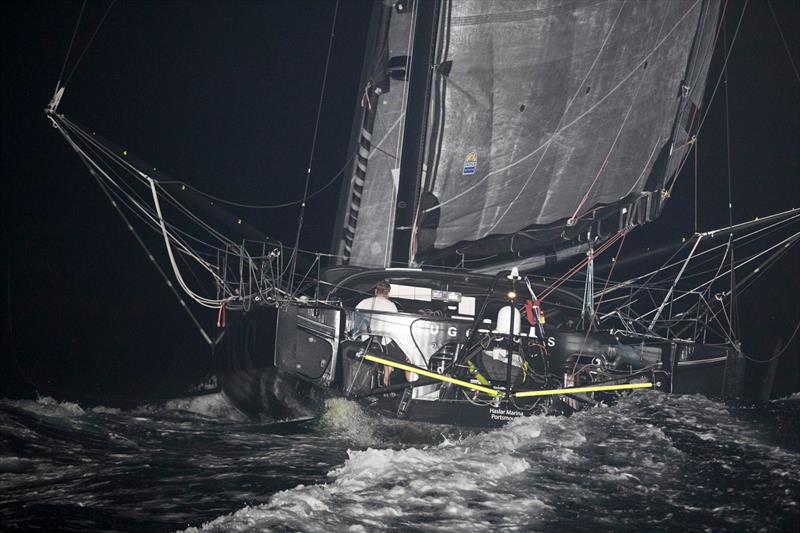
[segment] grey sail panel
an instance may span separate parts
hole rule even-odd
[[[685,154],[694,116],[701,101],[719,7],[700,0],[603,2],[454,0],[448,7],[447,24],[440,39],[435,97],[441,99],[431,105],[428,163],[432,171],[424,188],[435,198],[420,219],[436,217],[435,237],[426,238],[436,249],[418,247],[422,259],[436,250],[473,249],[500,254],[523,242],[534,251],[574,245],[575,232],[604,205],[635,206],[645,197],[650,218],[660,208],[663,188]]]
[[[367,52],[368,58],[360,102],[360,115],[355,152],[346,198],[340,209],[345,215],[339,217],[342,236],[338,244],[337,256],[338,263],[369,267],[389,266],[391,251],[391,241],[394,229],[394,210],[396,195],[395,175],[400,164],[399,159],[407,85],[405,80],[406,58],[409,54],[409,47],[412,17],[394,10],[389,6],[376,3],[377,14],[373,18],[373,24],[381,27]]]

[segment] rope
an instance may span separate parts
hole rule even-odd
[[[723,70],[725,82],[724,87],[725,130],[726,150],[726,165],[728,196],[728,218],[729,226],[733,225],[731,152],[730,143],[729,93],[728,86],[727,64]],[[735,291],[736,287],[734,263],[734,259],[735,253],[732,241],[732,233],[729,237],[729,242],[731,242],[730,253],[730,287],[729,312],[725,314],[728,320],[729,332],[729,338],[733,338],[736,327],[736,323],[737,309],[736,304],[737,300]],[[727,26],[726,19],[723,19],[723,45],[727,53]]]
[[[694,233],[698,233],[698,169],[699,165],[698,162],[698,158],[699,146],[695,137],[693,145],[694,153]]]
[[[103,23],[108,15],[116,0],[112,0],[101,19],[83,51],[76,62],[66,80],[64,83],[64,87],[68,84],[84,56],[90,47],[94,39]]]
[[[93,165],[102,173],[103,173],[85,153],[81,151],[65,130],[53,119],[53,123],[77,153],[82,162],[87,168],[120,216],[137,241],[144,250],[151,262],[161,275],[167,285],[172,291],[199,331],[210,346],[214,344],[197,319],[185,303],[149,249],[130,223],[128,219],[113,198],[108,188],[102,181],[95,171]]]
[[[61,86],[61,83],[64,72],[72,49],[82,17],[86,4],[86,0],[84,0],[81,7],[79,14],[70,42],[66,55],[59,74],[57,83],[55,88],[56,92]]]
[[[558,129],[563,123],[575,99],[576,99],[597,63],[610,38],[627,1],[625,0],[621,5],[619,10],[615,18],[595,56],[594,60],[575,92],[567,103],[563,112],[555,129]],[[519,190],[516,196],[509,204],[501,215],[497,217],[493,225],[484,232],[487,236],[497,227],[507,214],[517,202],[532,180],[540,165],[544,159],[555,137],[553,137],[548,142],[546,147],[533,168],[526,181]]]
[[[642,85],[641,80],[638,86],[620,126],[618,131],[598,171],[572,215],[567,222],[568,227],[574,224],[579,215],[580,210],[588,199],[590,194],[598,180],[600,176],[603,172],[618,141],[635,104]]]
[[[766,360],[761,360],[750,357],[743,353],[741,354],[748,360],[757,363],[768,363],[780,357],[789,347],[794,339],[795,336],[800,328],[800,321],[799,321],[795,328],[787,343],[778,353],[774,355],[770,358]]]
[[[179,184],[203,196],[218,202],[231,206],[249,209],[275,209],[299,205],[303,203],[303,199],[273,204],[248,204],[225,199],[203,191],[183,181],[178,180],[158,181],[160,185],[170,184]],[[307,195],[305,199],[310,199],[320,194],[337,181],[342,175],[356,156],[355,151],[347,160],[342,168],[323,186]]]
[[[767,0],[767,5],[770,11],[787,54],[789,60],[795,75],[796,79],[800,82],[800,74],[795,64],[781,28],[778,20],[772,6],[771,0]]]
[[[559,287],[567,281],[585,266],[589,261],[588,257],[586,257],[554,282],[541,293],[540,299],[542,301]],[[594,255],[595,259],[622,236],[624,235],[624,230],[621,230],[595,250]]]
[[[151,189],[154,202],[167,252],[174,274],[181,288],[191,297],[202,306],[215,309],[231,300],[233,297],[222,299],[211,299],[203,297],[191,290],[186,284],[177,266],[166,228],[165,228],[157,193],[155,183],[151,178],[147,178],[151,181]]]
[[[711,96],[708,100],[708,104],[698,127],[698,132],[701,130],[704,123],[710,110],[712,102],[713,102],[724,73],[740,28],[741,23],[748,4],[749,0],[745,0],[744,6],[740,14],[734,34],[731,41],[731,45],[726,54],[721,71],[711,95]]]
[[[335,28],[339,5],[339,0],[337,0],[335,6],[332,21],[321,89],[318,104],[307,171],[302,202],[300,206],[300,211],[296,236],[291,259],[290,258],[291,268],[289,278],[289,283],[290,293],[296,266],[297,252],[302,230],[310,180],[312,170],[312,166],[318,135],[319,126],[327,80],[333,41],[335,34]]]
[[[87,164],[91,172],[95,169],[109,182],[125,194],[129,202],[133,203],[137,207],[139,212],[143,213],[153,224],[159,224],[151,211],[123,191],[121,186],[109,176],[107,172],[71,139],[67,133],[60,126],[59,129],[72,147]],[[194,258],[207,270],[216,278],[219,279],[210,264],[201,258],[185,243],[166,230],[165,223],[162,218],[160,225],[165,237],[174,241],[179,247],[182,252]],[[148,179],[155,183],[155,181],[148,177]],[[51,117],[54,124],[57,122]],[[138,173],[143,176],[147,176],[141,173]],[[191,291],[186,291],[191,295]]]
[[[752,256],[746,260],[733,267],[733,268],[737,269],[753,261],[759,257],[773,250],[774,249],[785,245],[793,240],[800,238],[800,233],[797,233],[759,253]],[[674,299],[673,302],[681,299],[689,294],[697,293],[702,288],[713,283],[713,282],[729,273],[727,271],[712,279],[699,285],[695,288]],[[655,312],[657,310],[654,309],[640,317],[642,318]]]
[[[576,373],[576,369],[591,330],[595,322],[594,316],[597,316],[605,294],[601,291],[600,299],[595,307],[592,316],[589,317],[589,326],[586,331],[583,341],[571,373],[574,380]],[[621,253],[624,244],[626,233],[623,233],[617,252],[614,258],[608,275],[604,284],[603,291],[606,289],[612,276],[616,261]]]
[[[126,172],[143,185],[149,187],[143,173],[126,159],[102,144],[93,136],[63,115],[58,115],[58,120],[63,123],[66,128],[78,136],[89,146],[95,147],[96,151],[89,149],[97,158],[104,157],[117,164]],[[166,183],[184,183],[180,181],[161,181],[153,179],[162,191],[158,194],[164,197],[168,202],[177,208],[204,230],[217,239],[223,244],[227,245],[236,246],[234,242],[195,215],[161,186]],[[155,230],[160,232],[153,212],[143,205],[145,200],[131,189],[129,193],[125,192],[122,186],[106,175],[107,180],[115,186],[136,208],[128,208]],[[177,232],[215,251],[227,253],[226,249],[220,247],[204,241],[179,229],[171,224],[166,223],[171,232]],[[127,185],[118,173],[109,168],[108,171],[119,177],[122,183]],[[303,253],[317,255],[315,251],[299,249]],[[100,170],[99,164],[90,156],[93,165]],[[136,212],[141,211],[146,215],[146,219]],[[116,197],[124,203],[124,197],[118,196]],[[139,202],[132,198],[131,194],[135,195]],[[318,254],[324,256],[332,256],[332,254]]]

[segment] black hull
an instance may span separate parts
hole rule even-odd
[[[241,411],[251,418],[273,422],[320,416],[327,398],[335,396],[355,399],[369,411],[408,421],[481,429],[497,428],[520,416],[544,413],[567,414],[599,402],[612,402],[620,395],[640,392],[590,392],[587,396],[558,393],[533,398],[531,394],[506,399],[505,386],[513,379],[501,357],[501,371],[482,362],[480,383],[489,384],[491,395],[476,394],[468,382],[478,380],[466,374],[462,363],[457,385],[442,386],[433,363],[460,352],[467,343],[472,321],[432,317],[406,311],[392,314],[394,330],[373,332],[373,338],[398,340],[405,358],[394,359],[428,372],[425,383],[437,385],[409,388],[401,378],[403,371],[397,371],[388,390],[380,389],[384,363],[363,361],[364,341],[349,333],[350,312],[340,307],[289,304],[275,311],[253,312],[238,316],[232,324],[219,360],[225,364],[218,372],[221,391]],[[589,333],[552,327],[545,330],[535,328],[513,335],[515,348],[527,362],[532,378],[513,383],[513,391],[536,391],[600,385],[620,385],[643,382],[664,393],[700,394],[719,399],[740,397],[744,382],[744,354],[731,347],[713,346],[611,331]],[[427,352],[422,363],[407,358],[415,350]],[[271,330],[274,336],[273,346],[262,334]],[[496,341],[498,333],[484,333]],[[378,347],[370,344],[372,356]]]
[[[219,373],[220,388],[227,399],[242,413],[253,419],[271,422],[289,421],[317,417],[323,411],[325,399],[330,396],[331,392],[288,374],[274,367],[257,369],[224,371]]]

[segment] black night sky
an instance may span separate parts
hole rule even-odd
[[[54,91],[82,2],[15,2],[4,4],[2,173],[3,177],[3,332],[0,397],[31,397],[37,392],[62,399],[104,403],[162,397],[201,377],[209,367],[209,350],[75,154],[42,114]],[[295,201],[302,196],[334,7],[334,1],[291,0],[255,2],[119,1],[115,3],[68,82],[59,111],[171,175],[224,198],[262,204]],[[800,1],[749,2],[730,57],[728,83],[734,223],[800,206]],[[355,106],[370,4],[366,1],[341,0],[311,182],[312,191],[329,181],[346,162],[352,115]],[[746,351],[757,358],[768,359],[779,336],[788,339],[800,319],[800,258],[797,245],[740,300],[742,340]],[[700,229],[712,229],[728,224],[724,85],[720,86],[699,138]],[[635,231],[642,243],[689,235],[693,227],[693,166],[688,164],[660,221]],[[339,191],[338,182],[310,202],[302,237],[303,248],[328,251]],[[291,244],[297,226],[298,208],[238,212],[234,213],[272,237]],[[106,1],[88,1],[64,77],[68,77],[110,4]],[[797,335],[780,361],[778,384],[783,394],[800,390],[800,346]],[[731,1],[726,10],[728,44],[731,40],[745,2]],[[719,49],[712,65],[707,99],[720,73]],[[217,317],[212,311],[196,309],[201,321],[211,330]],[[770,4],[787,43],[779,35]]]

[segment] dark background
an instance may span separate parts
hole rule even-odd
[[[3,212],[3,333],[0,396],[17,397],[45,394],[60,398],[104,403],[164,397],[201,378],[211,366],[209,349],[71,149],[42,113],[54,90],[81,6],[80,2],[17,2],[3,4],[3,119],[2,142]],[[302,197],[334,6],[334,2],[299,0],[259,2],[129,2],[117,1],[69,81],[59,111],[169,174],[218,196],[250,203],[278,203]],[[800,1],[749,2],[728,65],[728,107],[734,223],[800,206],[800,85],[769,8],[774,8],[796,66],[800,60]],[[341,0],[310,190],[327,183],[346,161],[370,6],[367,1]],[[800,259],[797,246],[740,298],[741,336],[746,352],[763,360],[770,356],[778,337],[788,339],[800,319]],[[728,182],[724,90],[721,83],[699,140],[699,228],[704,230],[727,226]],[[638,247],[693,233],[694,167],[689,163],[661,219],[629,237]],[[339,191],[338,183],[310,201],[301,241],[305,249],[328,251]],[[298,207],[233,213],[273,237],[292,244],[297,226]],[[89,1],[64,74],[67,79],[110,3]],[[780,360],[776,394],[800,391],[800,360],[797,335]],[[728,4],[726,33],[730,44],[744,2]],[[217,314],[200,308],[194,310],[207,329],[213,330]],[[716,53],[706,99],[718,77],[722,53]],[[162,253],[155,239],[152,248]]]

